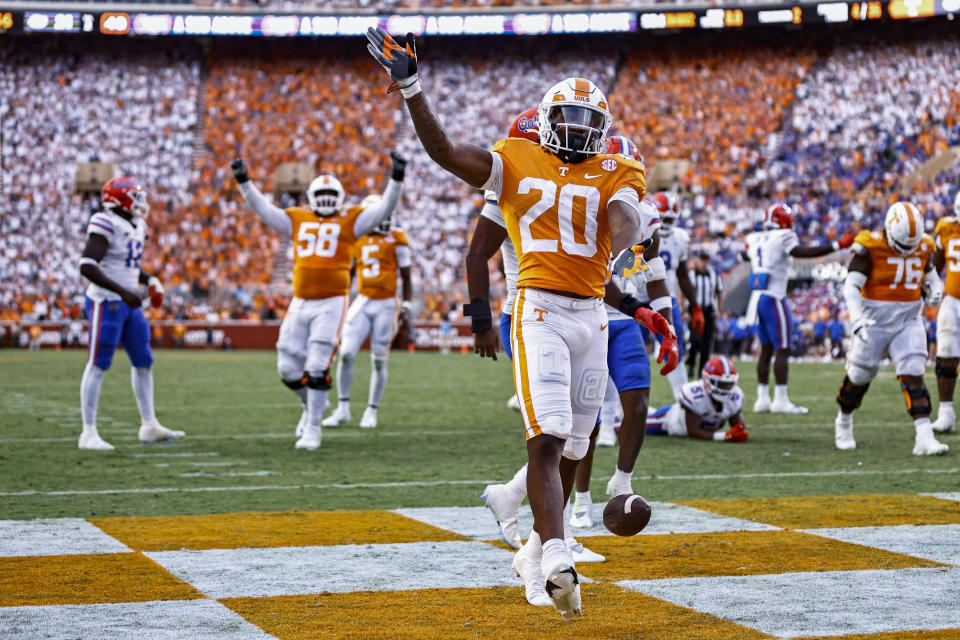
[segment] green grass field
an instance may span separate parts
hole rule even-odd
[[[100,432],[118,450],[107,453],[79,451],[79,382],[86,356],[85,352],[37,353],[0,351],[0,519],[20,519],[36,517],[189,514],[247,511],[354,509],[441,506],[476,506],[485,483],[507,480],[526,459],[521,419],[504,404],[512,392],[511,369],[504,358],[495,363],[459,354],[396,353],[391,356],[389,382],[376,431],[349,426],[325,430],[322,449],[313,453],[293,450],[293,431],[301,410],[293,395],[277,380],[274,353],[158,351],[155,375],[157,412],[162,424],[187,431],[187,437],[175,444],[144,446],[136,441],[138,418],[125,359],[121,354],[105,382],[100,405]],[[849,453],[833,448],[834,397],[843,373],[839,364],[799,364],[792,367],[791,396],[812,409],[808,417],[745,415],[751,440],[741,445],[652,437],[645,442],[634,476],[634,488],[650,500],[732,497],[955,491],[960,483],[960,439],[955,434],[943,437],[955,450],[942,458],[911,456],[913,430],[896,380],[889,369],[874,383],[855,421],[859,449]],[[594,499],[598,501],[614,466],[614,449],[599,449],[594,467]],[[354,423],[360,418],[366,397],[369,363],[365,356],[359,359],[353,398]],[[738,365],[749,404],[755,397],[754,363]],[[668,402],[671,396],[664,380],[656,379],[651,405]]]

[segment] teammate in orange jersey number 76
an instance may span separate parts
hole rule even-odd
[[[613,119],[605,96],[593,82],[577,77],[561,81],[547,91],[538,109],[539,144],[518,137],[501,140],[491,149],[450,140],[420,86],[412,34],[401,47],[383,29],[368,30],[368,50],[392,77],[391,91],[400,90],[422,145],[434,161],[469,185],[494,193],[519,259],[518,292],[514,305],[511,341],[514,354],[514,375],[527,435],[529,501],[534,515],[534,531],[519,553],[525,553],[531,565],[538,560],[550,599],[565,619],[581,613],[580,583],[571,554],[564,542],[562,514],[571,489],[577,460],[584,456],[604,394],[607,377],[604,292],[611,252],[615,255],[614,270],[621,274],[634,266],[634,247],[641,239],[638,209],[646,191],[643,167],[632,159],[602,155],[604,141]],[[489,302],[479,297],[464,309],[472,318],[473,333],[493,328]]]
[[[294,241],[293,297],[281,326],[277,344],[278,372],[284,384],[296,393],[304,408],[297,430],[295,448],[313,451],[320,447],[322,415],[326,407],[331,381],[329,371],[340,336],[347,308],[350,286],[350,268],[355,246],[359,238],[370,232],[392,213],[399,199],[406,163],[405,158],[392,151],[390,180],[379,204],[365,208],[356,206],[343,209],[345,190],[335,175],[320,175],[312,181],[306,192],[309,208],[293,207],[283,210],[270,203],[259,191],[250,179],[245,161],[239,158],[230,165],[246,202],[266,224]]]

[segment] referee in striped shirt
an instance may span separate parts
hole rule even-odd
[[[689,351],[687,363],[688,377],[693,380],[711,357],[714,345],[717,315],[722,307],[723,284],[717,273],[710,265],[710,254],[702,250],[696,253],[694,264],[694,270],[691,275],[696,295],[696,302],[703,311],[705,324],[702,336],[691,331],[691,347]],[[695,365],[699,355],[699,368]]]

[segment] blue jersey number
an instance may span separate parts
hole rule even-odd
[[[659,255],[663,260],[665,267],[668,271],[672,269],[672,259],[670,253],[665,251],[660,251]]]
[[[142,250],[143,244],[139,241],[131,241],[128,242],[128,254],[126,260],[126,267],[131,268],[139,268],[139,262],[142,256]]]

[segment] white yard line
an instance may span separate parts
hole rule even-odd
[[[259,486],[183,487],[136,488],[124,489],[40,491],[30,491],[0,492],[1,497],[87,495],[130,494],[228,492],[283,490],[297,490],[387,488],[426,486],[484,485],[498,483],[502,480],[450,480],[368,483],[267,485]],[[948,469],[917,469],[885,470],[801,472],[769,473],[642,476],[633,479],[643,481],[676,480],[713,480],[767,478],[816,477],[891,475],[916,474],[953,474],[960,473],[960,468]],[[608,478],[595,478],[600,483]]]
[[[426,436],[430,437],[445,436],[460,437],[466,435],[477,435],[501,433],[502,429],[472,429],[470,430],[404,430],[390,431],[376,430],[376,435],[383,437],[397,437]],[[197,441],[210,440],[229,440],[240,439],[249,440],[268,439],[288,439],[292,441],[296,439],[292,429],[284,432],[251,433],[243,434],[202,434],[196,435],[188,434],[185,439],[177,442],[181,444]],[[0,439],[0,444],[28,443],[43,444],[50,444],[64,442],[75,442],[77,437],[52,437],[48,438],[8,438]],[[367,430],[346,430],[351,428],[324,429],[323,438],[329,439],[370,437],[371,433]],[[137,435],[110,437],[113,441],[138,441]]]
[[[174,453],[164,452],[158,452],[156,453],[141,453],[133,454],[134,459],[135,458],[166,457],[198,457],[219,456],[220,452],[178,452]]]

